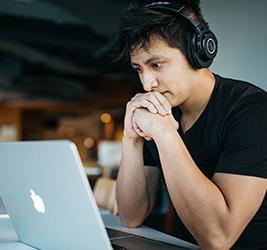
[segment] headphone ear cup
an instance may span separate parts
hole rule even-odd
[[[215,36],[212,32],[208,32],[202,35],[201,35],[197,33],[194,33],[192,41],[192,48],[191,52],[192,56],[192,61],[194,61],[194,64],[196,68],[208,68],[212,63],[217,53],[217,40]]]
[[[194,43],[195,38],[194,37],[194,33],[190,33],[192,32],[186,34],[186,57],[188,61],[193,68],[199,68],[198,64],[195,60],[194,56],[195,52]]]
[[[189,62],[193,68],[203,68],[204,61],[203,63],[201,59],[198,55],[198,50],[199,50],[197,46],[199,42],[199,38],[195,32],[194,32],[187,35],[187,57]]]
[[[217,53],[218,47],[218,42],[216,36],[210,31],[206,33],[202,36],[202,40],[201,47],[202,45],[203,56],[207,57],[208,58],[213,60],[215,57]]]

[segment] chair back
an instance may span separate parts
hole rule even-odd
[[[111,213],[116,214],[118,213],[117,203],[115,194],[116,182],[115,180],[104,177],[99,177],[101,178],[98,178],[95,184],[93,191],[96,202],[99,207],[103,209],[109,210]]]

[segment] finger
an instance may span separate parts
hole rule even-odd
[[[152,112],[152,109],[148,110],[152,113],[159,113],[159,114],[164,116],[168,114],[168,112],[166,112],[165,108],[159,101],[155,95],[155,92],[150,92],[148,93],[138,94],[134,97],[131,99],[132,103],[137,104],[143,103],[144,100],[146,100],[152,104],[155,108],[157,112]]]
[[[165,111],[169,114],[171,113],[171,110],[172,106],[171,105],[165,96],[158,92],[154,92],[154,94],[157,99],[161,105],[163,108],[164,106]]]
[[[179,124],[174,118],[172,114],[168,115],[168,117],[170,120],[173,127],[177,130],[179,129]]]
[[[144,140],[151,141],[152,139],[152,138],[148,136],[143,137],[146,139]]]
[[[160,102],[155,94],[156,93],[151,93],[148,97],[148,101],[152,103],[153,103],[153,104],[156,108],[159,114],[164,116],[165,115],[169,114],[168,113],[166,110],[166,109]]]
[[[139,135],[143,132],[142,131],[134,121],[133,124],[133,128],[136,133],[140,136],[142,135]]]
[[[132,113],[139,107],[134,106],[132,101],[129,101],[126,106],[126,113]]]
[[[139,136],[136,132],[132,125],[132,123],[126,122],[128,123],[125,123],[124,130],[124,134],[127,133],[125,134],[131,137],[135,137],[135,138]]]
[[[146,138],[146,137],[149,138],[142,130],[137,124],[138,123],[133,122],[133,126],[136,133],[140,136]]]
[[[142,100],[134,102],[132,105],[133,105],[134,108],[135,106],[135,110],[138,108],[142,108],[140,107],[148,109],[149,112],[154,113],[158,113],[158,111],[154,105],[152,103],[145,99],[142,99]]]
[[[139,100],[144,99],[144,96],[148,93],[138,93],[133,97],[131,98],[130,103],[132,103],[136,101],[141,101]]]
[[[145,138],[145,135],[143,131],[138,128],[135,128],[135,133],[140,137]]]
[[[160,115],[164,115],[171,114],[171,105],[168,101],[166,97],[159,92],[155,91],[156,92],[143,93],[139,93],[134,96],[129,103],[131,111],[132,112],[133,112],[138,108],[142,107],[146,108],[152,113],[159,113]],[[154,109],[148,102],[144,102],[144,100],[148,101],[149,102],[156,108]],[[156,109],[157,112],[155,112],[155,109]]]
[[[129,134],[133,136],[138,136],[138,135],[135,131],[133,127],[133,125],[132,121],[133,115],[131,114],[134,114],[130,112],[126,112],[129,113],[125,115],[124,126],[124,131],[127,131],[127,134]]]
[[[140,136],[145,138],[146,136],[144,132],[140,130],[139,134]]]

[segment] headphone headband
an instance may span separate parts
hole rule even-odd
[[[195,30],[199,32],[204,32],[209,30],[207,23],[203,20],[203,18],[195,13],[191,7],[188,7],[182,4],[177,1],[169,2],[165,1],[167,2],[153,2],[144,6],[144,8],[154,10],[158,10],[159,12],[163,12],[171,14],[177,14],[183,17],[187,20],[188,20]]]
[[[144,9],[154,10],[165,13],[168,13],[173,15],[177,15],[181,16],[187,20],[191,25],[194,28],[195,34],[191,39],[191,44],[189,50],[189,60],[192,66],[197,68],[208,67],[210,66],[217,53],[217,40],[215,36],[209,29],[207,22],[199,15],[194,12],[192,8],[179,3],[179,1],[161,1],[157,2],[154,2],[144,5]]]

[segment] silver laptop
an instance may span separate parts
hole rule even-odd
[[[69,141],[55,141],[9,142],[0,142],[0,194],[17,234],[19,241],[27,245],[38,249],[47,250],[108,250],[113,248],[118,250],[133,249],[159,250],[196,249],[192,244],[182,243],[182,247],[147,238],[119,231],[112,228],[105,228],[84,170],[79,154],[75,145]],[[10,243],[10,248],[5,247],[4,249],[26,249],[17,241],[16,244],[20,244],[20,248]],[[3,246],[0,241],[0,249]]]
[[[4,142],[0,143],[0,193],[20,241],[26,244],[41,249],[50,250],[69,250],[102,249],[100,250],[112,249],[112,247],[96,204],[75,145],[68,141],[37,141],[33,142]]]

